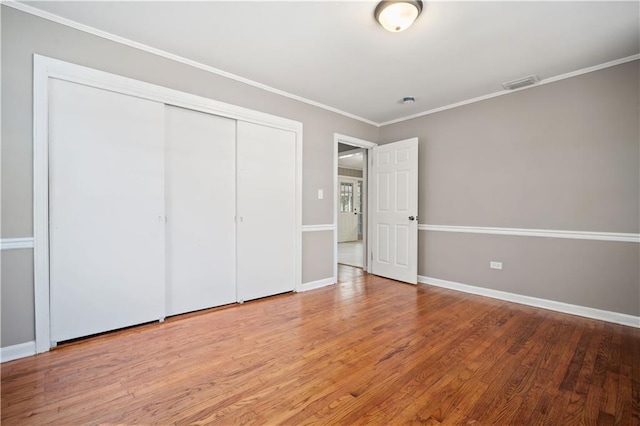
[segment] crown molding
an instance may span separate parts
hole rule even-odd
[[[347,112],[264,84],[187,58],[122,37],[113,34],[42,10],[14,0],[0,0],[0,3],[17,10],[63,25],[121,44],[134,48],[171,60],[257,88],[322,109],[378,127],[379,123],[367,119]]]
[[[14,0],[0,0],[1,4],[26,13],[97,36],[108,40],[134,48],[214,74],[291,99],[341,115],[379,128],[385,126],[402,122],[459,107],[532,88],[622,64],[640,59],[640,54],[634,55],[552,77],[543,79],[537,84],[510,91],[505,90],[477,97],[384,122],[378,122],[293,94],[238,75],[227,72],[178,55],[118,36],[110,33],[42,10]]]
[[[543,79],[534,85],[528,86],[513,90],[505,90],[477,97],[422,112],[383,122],[378,124],[379,127],[390,125],[433,114],[455,108],[475,103],[513,93],[534,88],[551,83],[578,76],[600,70],[619,65],[640,59],[640,54],[630,56],[574,71],[556,76]]]

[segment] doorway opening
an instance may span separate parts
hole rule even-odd
[[[367,252],[367,214],[368,208],[367,161],[369,149],[376,147],[375,143],[341,135],[335,135],[334,141],[335,145],[334,173],[335,191],[334,215],[335,219],[334,241],[335,245],[334,260],[334,274],[337,278],[338,264],[352,266],[368,271]]]
[[[363,227],[364,219],[364,175],[363,171],[366,154],[365,150],[341,143],[338,143],[338,224],[338,264],[364,268],[364,231]]]

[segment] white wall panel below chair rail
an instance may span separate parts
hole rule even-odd
[[[553,238],[576,239],[610,241],[640,243],[640,234],[636,233],[621,233],[603,232],[581,231],[555,230],[531,229],[508,228],[486,227],[458,226],[420,224],[417,228],[421,231],[453,232],[456,233],[471,233],[516,236],[539,237]]]

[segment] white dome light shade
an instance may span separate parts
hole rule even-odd
[[[375,13],[376,20],[387,30],[391,32],[399,32],[404,30],[411,26],[412,24],[422,11],[422,1],[381,1],[376,8]]]

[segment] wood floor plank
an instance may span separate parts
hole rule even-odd
[[[564,409],[568,404],[572,394],[571,392],[564,391],[560,391],[555,394],[552,400],[549,407],[541,418],[544,425],[564,425],[564,418],[565,414]]]
[[[624,330],[629,332],[627,335],[627,341],[631,349],[631,353],[627,361],[631,364],[630,368],[631,372],[631,386],[632,390],[631,405],[631,424],[640,425],[640,362],[637,361],[640,359],[640,340],[636,338],[635,333],[630,333],[636,330]]]
[[[428,357],[421,357],[417,354],[417,358],[421,360],[417,372],[409,375],[410,378],[422,383],[426,379],[425,375],[426,369],[421,365],[430,365],[437,357],[446,355],[452,341],[460,338],[459,331],[469,327],[455,320],[459,318],[453,310],[447,308],[447,312],[443,312],[437,322],[431,323],[429,327],[417,334],[423,342],[419,347],[413,344],[413,349],[429,355]],[[313,413],[311,418],[319,420],[327,417],[330,413],[326,409],[328,401],[337,400],[344,401],[342,398],[344,390],[339,387],[332,387],[332,392],[309,406],[310,411],[304,410],[299,415],[292,417],[289,421],[296,424],[311,413]],[[373,354],[374,358],[365,358],[361,360],[367,365],[372,365],[365,377],[362,373],[352,379],[349,375],[344,377],[354,385],[355,390],[348,392],[353,395],[360,396],[366,388],[366,382],[373,380],[376,371],[375,367],[386,359],[392,358],[388,356],[394,350],[379,355]],[[378,368],[379,374],[386,375],[386,369]],[[414,356],[413,352],[407,351],[403,356]],[[402,387],[397,394],[404,394]],[[481,316],[482,312],[476,315]],[[314,409],[320,410],[314,412]]]
[[[560,389],[568,391],[573,391],[577,382],[579,373],[583,366],[585,355],[590,341],[593,336],[589,333],[582,333],[580,340],[574,352],[573,357],[560,386]]]
[[[474,339],[463,346],[464,351],[457,351],[458,358],[451,361],[459,364],[444,375],[439,372],[435,377],[440,379],[430,387],[416,387],[411,394],[402,395],[403,402],[391,400],[379,408],[384,414],[383,420],[391,421],[395,418],[401,422],[405,420],[425,421],[430,418],[440,421],[444,421],[451,409],[463,403],[468,404],[466,389],[470,386],[478,386],[477,379],[483,375],[485,371],[482,367],[489,367],[486,361],[478,361],[479,358],[486,354],[489,347],[501,347],[505,352],[494,351],[494,356],[498,356],[502,353],[506,353],[507,345],[499,343],[508,332],[516,329],[518,324],[514,321],[508,321],[513,315],[509,310],[499,309],[504,313],[494,320],[492,326],[486,329],[485,333],[476,335]],[[402,407],[402,412],[396,414],[394,411]]]
[[[571,353],[565,349],[571,344],[572,339],[563,339],[564,336],[572,336],[571,330],[574,328],[567,322],[559,321],[555,316],[551,315],[547,318],[548,328],[544,337],[540,336],[540,341],[545,341],[538,355],[530,360],[534,363],[530,365],[532,372],[528,379],[528,383],[529,389],[525,392],[523,402],[514,417],[514,423],[528,424],[534,413],[538,407],[538,402],[547,394],[546,400],[550,400],[546,391],[550,387],[549,385],[554,377],[559,365],[563,365],[559,361],[561,353]]]
[[[408,285],[366,274],[361,269],[339,266],[339,284],[299,294],[288,294],[171,318],[162,323],[147,324],[61,345],[47,353],[2,364],[1,374],[1,421],[3,425],[152,424],[298,424],[414,424],[455,425],[468,423],[529,425],[602,424],[630,425],[639,423],[640,373],[640,330],[433,287]]]
[[[518,409],[505,414],[501,420],[519,423],[515,420],[520,416],[525,423],[528,419],[529,412],[533,410],[533,401],[537,401],[537,399],[544,389],[546,373],[543,367],[547,355],[554,343],[554,339],[548,339],[549,334],[553,331],[553,322],[545,320],[531,336],[527,344],[530,348],[519,366],[509,378],[504,390],[494,400],[493,406],[489,411],[498,410],[501,406],[509,404],[514,405],[520,400]],[[517,401],[512,403],[510,399],[514,399]],[[529,404],[532,408],[527,408]]]

